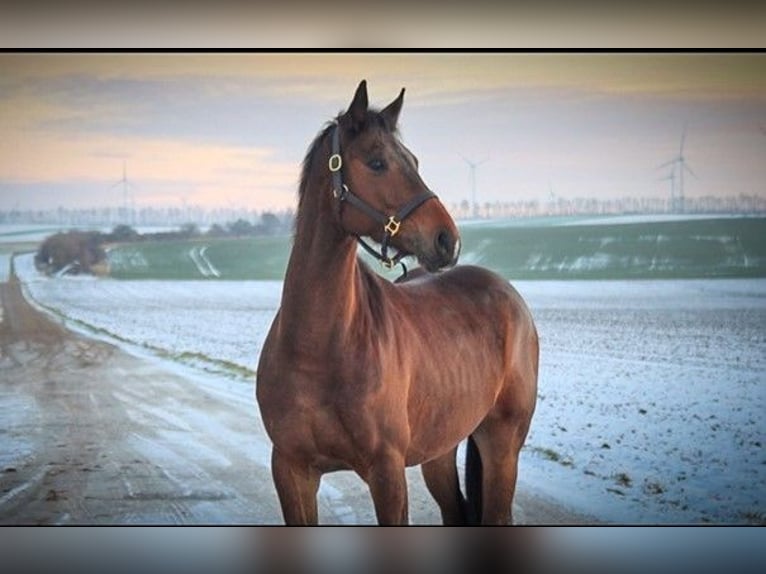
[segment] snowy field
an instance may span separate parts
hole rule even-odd
[[[766,410],[766,279],[653,281],[530,281],[514,283],[532,308],[541,337],[541,365],[538,407],[521,461],[520,482],[526,488],[602,520],[629,523],[763,523],[766,518],[766,458],[763,414]],[[127,281],[85,278],[46,279],[35,273],[31,256],[16,257],[16,268],[32,297],[41,305],[75,321],[74,326],[88,328],[134,349],[143,347],[209,368],[230,369],[232,376],[250,385],[261,345],[279,303],[282,283],[261,281]]]

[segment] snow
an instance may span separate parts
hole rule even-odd
[[[519,473],[524,483],[571,502],[572,506],[608,520],[623,522],[745,522],[754,517],[763,521],[766,484],[763,413],[766,403],[766,280],[690,280],[682,281],[547,282],[517,285],[533,309],[541,335],[541,364],[539,402]]]
[[[255,372],[261,345],[279,304],[281,293],[281,281],[122,281],[110,279],[96,279],[90,276],[47,278],[36,273],[31,256],[16,257],[17,272],[23,279],[32,298],[45,307],[78,323],[96,328],[101,335],[114,336],[122,341],[184,357],[187,361],[230,363]]]
[[[766,410],[766,278],[656,281],[527,281],[514,283],[533,310],[542,342],[538,405],[520,464],[520,486],[602,520],[629,523],[731,523],[762,522],[766,514],[766,460],[763,414]],[[104,336],[116,335],[120,344],[199,359],[202,366],[224,361],[251,371],[232,376],[251,384],[261,346],[280,302],[282,284],[274,281],[127,281],[75,278],[46,279],[35,272],[31,256],[16,257],[16,268],[32,298],[41,305]]]

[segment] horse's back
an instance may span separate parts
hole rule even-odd
[[[486,268],[472,265],[459,265],[447,271],[436,274],[431,274],[420,268],[413,270],[404,278],[397,280],[397,284],[405,288],[410,287],[417,290],[419,286],[429,286],[436,292],[455,297],[465,297],[477,302],[483,302],[488,312],[502,315],[507,314],[518,324],[534,329],[534,322],[530,311],[524,299],[511,283],[496,273]]]

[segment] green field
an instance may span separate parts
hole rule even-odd
[[[766,277],[766,218],[728,218],[627,224],[561,225],[542,227],[466,227],[463,231],[463,263],[474,262],[491,268],[510,279],[620,279],[643,278]]]
[[[261,237],[237,239],[205,239],[181,241],[162,241],[142,242],[127,244],[111,249],[108,254],[111,276],[122,279],[196,279],[205,278],[194,258],[200,263],[199,250],[206,247],[205,256],[219,273],[221,279],[235,280],[254,279],[282,279],[293,239],[289,236],[276,237]],[[215,279],[215,275],[210,274],[206,278]],[[200,262],[204,270],[204,262]]]
[[[461,231],[463,245],[460,263],[475,263],[492,269],[509,279],[633,279],[732,277],[766,277],[766,218],[722,218],[675,221],[609,224],[583,224],[573,220],[571,225],[562,225],[560,220],[521,220],[509,222],[489,222],[462,226]],[[192,241],[134,243],[113,248],[109,254],[111,274],[118,279],[282,279],[292,243],[291,236],[239,239],[203,239]],[[200,258],[200,249],[218,274],[211,273]],[[386,275],[395,278],[397,272]]]

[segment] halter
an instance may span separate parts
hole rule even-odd
[[[404,270],[404,277],[408,272],[401,260],[406,255],[400,251],[393,257],[388,256],[389,241],[397,234],[404,219],[410,215],[420,206],[428,200],[436,197],[436,194],[429,190],[413,198],[403,206],[393,215],[388,215],[380,211],[349,190],[347,186],[343,183],[341,170],[342,164],[342,158],[340,154],[339,129],[336,123],[332,135],[332,154],[329,159],[328,166],[332,174],[333,190],[333,195],[338,201],[338,214],[340,218],[343,203],[347,202],[366,214],[383,226],[384,234],[380,254],[359,236],[355,235],[359,244],[385,267],[389,269],[400,263]]]

